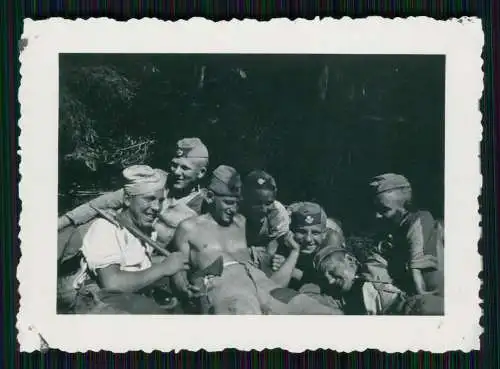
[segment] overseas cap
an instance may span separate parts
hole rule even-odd
[[[347,249],[343,247],[336,245],[329,245],[319,249],[314,256],[313,261],[313,267],[317,270],[319,269],[321,265],[327,258],[336,253],[348,254],[355,258],[353,254]]]
[[[276,182],[274,178],[268,173],[262,170],[254,170],[247,175],[244,180],[243,184],[245,191],[252,190],[266,189],[267,190],[276,191],[277,189]]]
[[[241,197],[241,189],[242,185],[240,176],[237,171],[233,168],[229,166],[224,165],[220,165],[213,171],[208,188],[210,190],[214,192],[215,194],[225,196],[230,196]]]
[[[320,205],[310,202],[299,202],[290,205],[288,209],[291,217],[291,227],[293,228],[303,226],[307,226],[320,224],[325,227],[327,219],[326,214]]]
[[[406,188],[410,189],[411,186],[407,178],[402,175],[398,174],[390,173],[385,173],[387,174],[382,174],[375,177],[371,180],[369,185],[374,191],[376,195],[385,192],[391,191],[393,190]]]
[[[209,156],[208,150],[201,140],[198,138],[183,138],[177,142],[175,157],[194,158],[203,158],[208,160]]]

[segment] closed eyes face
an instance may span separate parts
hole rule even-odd
[[[215,194],[212,196],[213,212],[213,216],[219,224],[226,226],[232,224],[234,216],[238,213],[239,205],[240,200],[239,197],[229,196],[223,196]]]
[[[358,267],[356,259],[352,256],[343,252],[338,252],[329,256],[322,264],[320,270],[326,284],[333,293],[341,293],[349,291],[354,283],[356,278],[356,274]]]

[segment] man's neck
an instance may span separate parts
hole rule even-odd
[[[167,195],[168,198],[179,199],[187,196],[199,190],[199,186],[197,184],[196,186],[184,189],[176,190],[178,189],[169,189]]]

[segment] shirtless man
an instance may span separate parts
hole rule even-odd
[[[215,314],[331,314],[331,310],[310,297],[282,288],[288,282],[277,283],[280,279],[280,275],[290,275],[298,257],[298,248],[293,249],[280,270],[269,278],[262,271],[252,264],[245,234],[246,220],[238,211],[241,192],[241,180],[236,170],[228,166],[222,165],[215,169],[208,187],[207,196],[208,213],[185,220],[178,227],[174,239],[175,248],[184,253],[194,273],[188,277],[186,272],[178,272],[173,279],[177,289],[189,296],[193,294],[188,280],[201,291],[205,304],[201,309],[206,313],[210,311]],[[204,273],[204,270],[211,269],[218,261],[222,260],[220,273]],[[216,274],[213,278],[209,274]]]
[[[178,224],[186,218],[199,214],[204,200],[205,190],[200,187],[200,182],[205,176],[209,158],[209,154],[207,148],[199,138],[183,138],[177,142],[175,151],[169,165],[166,186],[166,196],[159,215],[154,225],[154,229],[157,235],[157,241],[166,247],[172,239]],[[81,247],[82,239],[92,222],[99,216],[95,208],[109,212],[115,212],[124,208],[124,197],[123,188],[113,192],[106,193],[67,212],[58,218],[58,260],[64,261],[72,258]]]
[[[157,243],[166,248],[172,239],[177,226],[182,220],[200,213],[205,195],[205,189],[200,187],[200,182],[205,176],[209,158],[209,154],[207,148],[199,138],[183,138],[177,142],[169,165],[165,191],[165,198],[157,218],[153,225]],[[94,209],[99,209],[111,215],[118,213],[126,207],[124,201],[124,190],[120,189],[115,191],[106,193],[69,211],[58,218],[58,300],[63,310],[65,305],[71,305],[73,298],[72,281],[79,268],[79,256],[84,237],[95,220],[99,218],[98,212]],[[170,298],[168,293],[159,299],[166,299],[164,303],[168,305]],[[153,263],[163,258],[154,255]]]

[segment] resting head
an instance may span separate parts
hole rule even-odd
[[[217,223],[223,226],[228,226],[232,224],[234,217],[238,212],[241,196],[242,184],[240,176],[234,168],[224,165],[219,165],[213,172],[207,188],[206,200],[210,213]]]
[[[277,191],[276,181],[271,175],[264,171],[260,170],[254,170],[246,176],[243,182],[243,202],[244,214],[250,220],[259,220],[266,216],[272,207],[276,199]]]
[[[375,208],[375,218],[391,226],[399,225],[408,211],[412,198],[412,191],[410,183],[407,178],[399,174],[387,173],[374,177],[370,182],[370,187],[373,193],[373,200]]]
[[[317,251],[313,259],[313,265],[320,278],[323,287],[326,293],[333,295],[341,294],[350,291],[356,279],[356,275],[359,265],[354,255],[349,252],[346,248],[335,245],[326,245]]]
[[[291,220],[290,229],[296,242],[300,245],[300,253],[309,255],[316,251],[325,241],[327,234],[327,217],[325,212],[320,205],[312,202],[299,202],[290,205],[288,208]]]
[[[176,150],[170,164],[168,175],[168,189],[174,192],[189,192],[195,188],[206,175],[209,158],[208,149],[199,138],[183,138],[177,142]]]
[[[162,203],[165,197],[165,186],[167,176],[165,172],[159,169],[154,169],[146,165],[134,165],[128,167],[123,170],[122,174],[124,178],[124,203],[127,213],[133,222],[138,228],[146,231],[150,231],[161,209]]]

